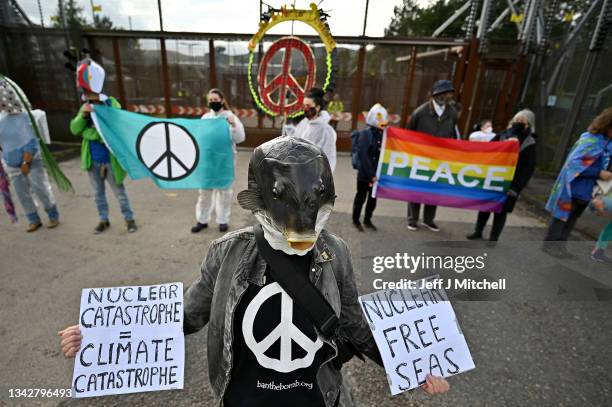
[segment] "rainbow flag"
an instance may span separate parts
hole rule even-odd
[[[373,196],[389,199],[491,212],[500,212],[506,199],[506,193],[514,176],[515,169],[518,159],[519,145],[518,141],[493,142],[474,142],[436,137],[414,131],[390,127],[385,131],[377,173],[378,179],[373,191]]]

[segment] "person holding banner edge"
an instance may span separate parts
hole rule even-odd
[[[352,135],[354,145],[352,155],[353,167],[358,170],[357,179],[357,189],[353,204],[353,211],[352,216],[354,226],[360,231],[364,231],[363,227],[365,227],[375,231],[376,227],[372,224],[371,219],[376,206],[376,198],[372,196],[372,190],[374,182],[376,182],[376,174],[380,153],[384,129],[388,124],[388,112],[381,104],[377,103],[371,108],[366,117],[366,127]],[[363,226],[360,222],[361,211],[364,203],[366,203]]]
[[[197,222],[191,229],[191,233],[198,233],[207,227],[214,211],[216,214],[216,219],[220,232],[227,232],[231,213],[231,206],[233,193],[232,184],[224,189],[200,189],[196,206],[196,216]],[[224,95],[219,89],[213,88],[208,93],[207,98],[210,111],[203,115],[201,119],[210,119],[222,117],[226,119],[230,127],[235,163],[236,148],[236,144],[242,143],[245,139],[245,134],[244,127],[242,123],[231,110],[229,105]]]
[[[121,109],[120,103],[114,98],[101,93],[104,84],[105,72],[103,68],[93,60],[87,59],[80,63],[77,69],[77,86],[82,93],[83,104],[77,114],[70,123],[70,130],[73,135],[82,137],[81,160],[81,167],[88,172],[89,178],[95,194],[95,201],[100,220],[98,224],[94,229],[94,234],[100,234],[110,227],[108,204],[105,189],[105,180],[109,184],[119,204],[126,223],[126,228],[129,233],[135,232],[137,227],[124,184],[126,173],[116,158],[107,147],[94,125],[91,115],[93,108],[92,104],[105,104],[114,108]]]
[[[532,111],[525,109],[515,114],[508,126],[506,130],[492,138],[490,141],[502,141],[517,140],[520,144],[519,156],[513,179],[510,185],[504,205],[501,212],[495,213],[489,241],[493,242],[497,242],[502,232],[506,222],[507,214],[512,212],[520,194],[523,189],[528,183],[535,170],[536,164],[536,142],[534,134],[535,130],[535,116]],[[483,231],[489,218],[491,213],[481,211],[478,214],[474,232],[465,237],[469,240],[483,239]]]
[[[450,80],[439,80],[434,83],[430,100],[417,108],[412,114],[407,127],[408,129],[426,133],[433,136],[456,139],[456,134],[455,127],[459,116],[450,103],[453,99],[455,90]],[[419,228],[418,224],[420,213],[421,204],[409,202],[407,206],[408,229],[416,232]],[[441,231],[435,222],[436,209],[436,205],[424,205],[424,212],[422,225],[434,232]]]
[[[184,334],[195,333],[208,324],[208,358],[211,386],[219,401],[226,407],[244,406],[295,405],[329,407],[353,405],[342,379],[341,366],[355,355],[359,357],[364,354],[380,365],[382,359],[358,302],[358,295],[348,246],[342,239],[324,229],[335,200],[335,191],[329,162],[321,149],[306,141],[291,137],[279,137],[256,148],[250,161],[248,188],[237,195],[241,207],[253,212],[257,221],[256,225],[230,233],[212,243],[202,264],[201,275],[184,294]],[[299,335],[299,344],[308,354],[303,358],[282,357],[289,349],[281,350],[279,360],[260,345],[275,333],[280,337]],[[58,332],[62,352],[67,357],[74,357],[79,350],[83,339],[76,324]],[[421,388],[430,395],[447,392],[450,387],[446,379],[428,374]],[[275,325],[274,318],[256,318],[259,313],[272,316],[274,307],[292,310],[287,317],[291,326]],[[305,383],[311,385],[277,389],[266,388],[271,383]],[[309,197],[305,201],[294,199],[305,194]]]

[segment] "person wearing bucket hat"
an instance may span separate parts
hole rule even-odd
[[[432,93],[432,97],[434,97],[445,94],[451,94],[451,97],[454,92],[455,91],[451,81],[447,80],[439,80],[434,83]],[[448,100],[450,101],[452,98]]]
[[[94,125],[91,115],[93,104],[104,104],[116,108],[122,108],[115,98],[107,96],[101,93],[104,84],[105,72],[101,66],[91,59],[86,59],[81,62],[77,68],[77,87],[82,93],[83,104],[79,111],[70,124],[70,130],[73,135],[82,137],[81,160],[81,167],[88,172],[89,178],[95,194],[95,200],[100,220],[94,231],[95,235],[101,233],[110,226],[108,205],[105,189],[105,180],[109,184],[119,203],[121,211],[126,222],[127,232],[135,232],[137,228],[125,187],[123,183],[126,173],[112,153],[107,147]]]
[[[449,138],[457,138],[456,128],[458,113],[452,103],[455,91],[451,81],[447,80],[438,80],[433,85],[430,100],[418,107],[412,114],[408,125],[408,129],[425,133],[438,137]],[[421,204],[409,202],[407,210],[408,223],[407,228],[416,232],[419,228],[418,223]],[[440,230],[434,220],[437,206],[431,205],[425,205],[422,225],[432,231],[437,232]]]

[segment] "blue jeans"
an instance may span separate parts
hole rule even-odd
[[[134,218],[124,184],[119,185],[115,181],[110,163],[105,164],[93,162],[91,167],[88,171],[90,181],[95,194],[95,201],[99,215],[101,221],[109,221],[109,210],[104,183],[105,179],[101,175],[101,168],[105,166],[107,172],[106,179],[119,203],[121,211],[125,220],[128,221],[135,219]]]
[[[15,189],[16,194],[22,206],[27,219],[30,224],[37,224],[41,222],[33,196],[35,194],[46,212],[50,220],[59,220],[59,214],[54,196],[40,154],[36,154],[32,161],[28,175],[23,175],[19,167],[6,166],[6,171]]]

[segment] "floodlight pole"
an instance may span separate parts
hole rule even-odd
[[[164,32],[163,24],[162,9],[161,0],[159,0],[157,1],[158,5],[158,13],[159,17],[160,31]]]
[[[364,36],[365,38],[366,33],[367,19],[368,17],[369,1],[370,0],[366,0],[365,10],[364,17],[363,29],[362,36]]]

